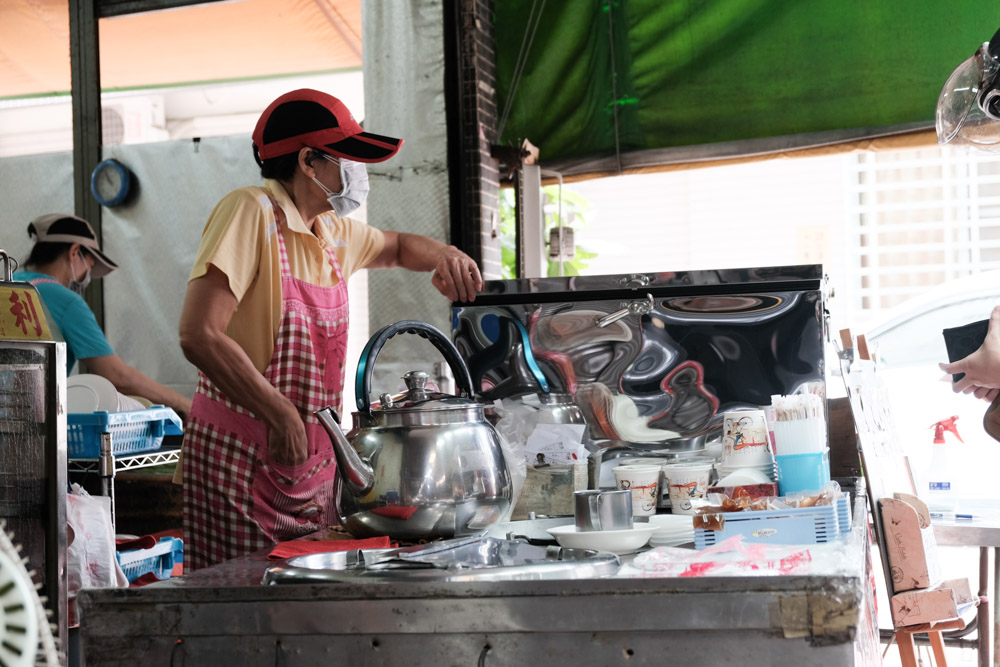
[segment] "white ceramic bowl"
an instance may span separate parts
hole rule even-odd
[[[590,531],[578,532],[575,525],[560,526],[549,528],[548,531],[562,547],[573,548],[591,549],[619,554],[631,553],[646,545],[658,526],[638,523],[632,529],[611,531]]]
[[[717,482],[715,486],[724,487],[750,485],[769,483],[773,481],[766,473],[757,469],[749,468],[744,469],[737,469]]]

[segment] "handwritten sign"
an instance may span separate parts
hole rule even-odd
[[[7,285],[0,285],[0,339],[33,340],[54,340],[45,317],[44,310],[38,293],[31,287],[15,287]]]

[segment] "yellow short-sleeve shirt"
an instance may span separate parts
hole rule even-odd
[[[333,247],[345,280],[354,272],[363,268],[381,253],[385,240],[382,231],[349,218],[340,218],[332,211],[319,216],[312,233],[306,226],[293,203],[279,182],[268,179],[263,187],[254,186],[237,189],[224,197],[214,209],[205,227],[189,281],[206,274],[210,264],[227,276],[230,288],[239,302],[226,333],[242,347],[258,370],[264,371],[271,359],[282,312],[280,253],[276,238],[277,226],[267,195],[271,195],[284,212],[287,224],[283,234],[292,276],[318,286],[335,286],[338,280],[325,249]]]

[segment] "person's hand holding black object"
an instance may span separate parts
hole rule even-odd
[[[988,332],[984,342],[979,349],[962,359],[951,363],[939,363],[940,369],[950,374],[964,373],[964,377],[953,383],[954,392],[970,393],[981,399],[992,402],[1000,392],[1000,306],[996,306],[991,313]]]

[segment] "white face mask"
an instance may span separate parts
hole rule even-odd
[[[80,255],[79,255],[84,263],[86,270],[84,277],[80,280],[71,279],[68,285],[70,289],[78,294],[82,295],[84,291],[91,281],[91,268],[87,266],[86,260]],[[73,270],[75,276],[75,271],[73,265],[72,256],[71,259],[71,270]]]
[[[340,172],[342,188],[341,192],[335,193],[314,177],[312,179],[324,192],[331,208],[338,216],[343,217],[358,209],[364,202],[370,189],[367,171],[364,163],[357,162],[341,158],[335,158],[324,153],[321,153],[324,158],[340,166]]]

